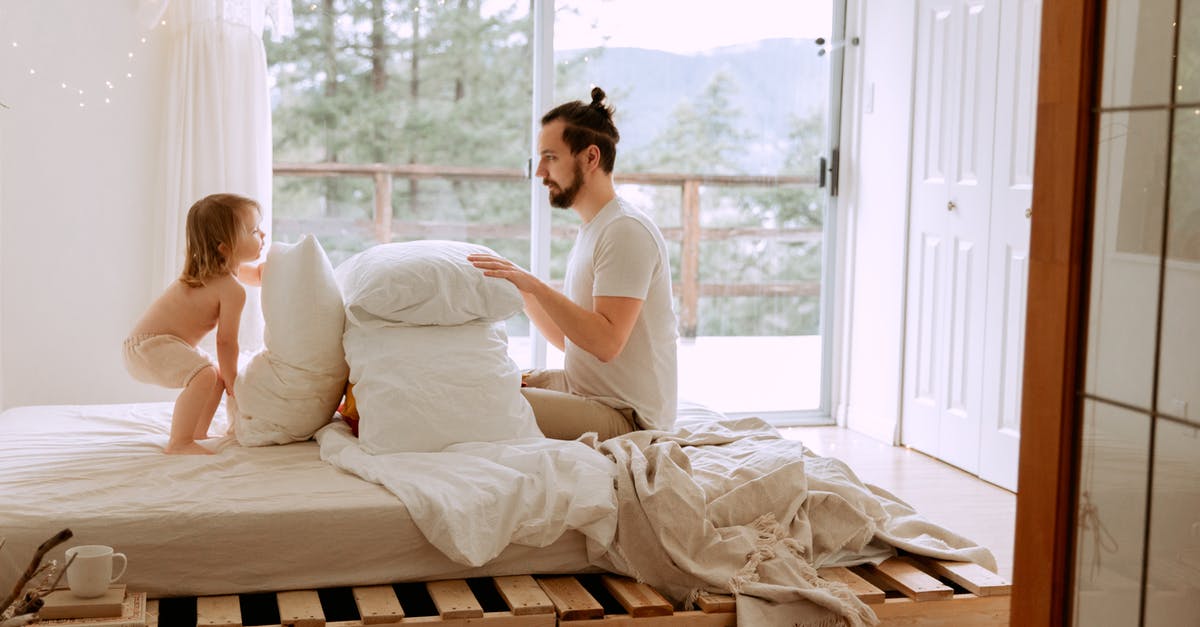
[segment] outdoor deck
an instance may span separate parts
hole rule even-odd
[[[813,336],[737,337],[704,336],[693,338],[680,338],[678,346],[679,398],[700,403],[722,412],[791,412],[818,409],[820,401],[821,377],[821,337]],[[509,337],[509,353],[522,368],[531,366],[529,337]],[[547,368],[562,368],[563,354],[550,346],[547,351]]]

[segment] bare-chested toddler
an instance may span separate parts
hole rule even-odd
[[[187,249],[183,272],[147,310],[124,343],[124,357],[127,370],[137,380],[170,388],[183,388],[175,403],[166,454],[212,454],[195,440],[205,439],[224,390],[232,397],[237,370],[239,321],[246,298],[243,284],[260,285],[262,266],[248,264],[258,259],[266,242],[261,228],[261,210],[256,200],[233,194],[214,194],[197,201],[189,210],[186,223]],[[200,340],[216,327],[217,363],[198,347]]]

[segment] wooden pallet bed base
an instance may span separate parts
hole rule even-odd
[[[702,594],[697,610],[677,611],[653,588],[624,577],[607,575],[533,576],[515,576],[334,589],[294,591],[264,594],[153,600],[148,603],[149,627],[195,624],[199,627],[295,626],[300,627],[405,627],[415,625],[505,627],[730,627],[736,626],[736,604],[732,596]],[[845,583],[876,612],[883,625],[1007,626],[1011,585],[978,565],[905,555],[874,565],[820,569],[821,577]]]

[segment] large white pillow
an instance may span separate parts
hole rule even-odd
[[[342,342],[345,320],[343,304],[330,261],[313,235],[305,235],[299,242],[292,244],[274,243],[268,255],[262,279],[262,306],[265,324],[264,341],[265,349],[253,357],[235,382],[236,401],[231,410],[239,442],[247,447],[308,440],[315,431],[330,421],[342,396],[348,373]]]
[[[520,392],[520,370],[507,353],[507,338],[502,322],[476,322],[451,326],[412,326],[397,324],[370,326],[347,324],[344,341],[359,417],[359,438],[364,449],[375,454],[399,452],[439,451],[451,444],[542,436],[529,405]]]
[[[469,254],[479,253],[496,255],[486,246],[438,239],[377,245],[352,257],[339,265],[335,273],[345,302],[346,315],[353,324],[377,326],[390,323],[417,325],[453,325],[476,321],[497,321],[507,319],[522,309],[523,302],[518,289],[507,280],[488,277],[466,260]]]

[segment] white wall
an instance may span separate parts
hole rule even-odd
[[[860,45],[847,47],[847,69],[843,115],[841,206],[848,223],[846,271],[847,297],[843,316],[845,356],[838,409],[839,423],[888,443],[894,443],[901,409],[903,320],[909,179],[909,165],[916,8],[914,1],[874,0],[850,0],[846,38],[860,37]]]
[[[0,402],[6,407],[33,404],[123,402],[173,399],[174,393],[133,382],[124,371],[120,358],[123,339],[151,298],[152,216],[162,198],[159,151],[163,116],[161,103],[165,64],[162,30],[140,33],[134,19],[135,0],[5,0],[0,6],[0,99],[11,108],[0,110],[0,328]]]

